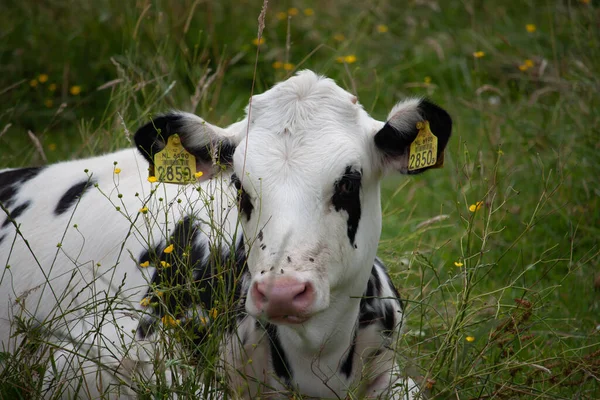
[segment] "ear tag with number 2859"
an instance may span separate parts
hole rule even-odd
[[[409,151],[408,170],[411,171],[423,169],[429,167],[441,167],[443,164],[443,157],[440,157],[440,162],[438,163],[437,155],[438,145],[438,139],[431,131],[429,121],[422,121],[417,122],[416,126],[419,131],[414,141],[411,143]]]
[[[158,181],[166,183],[187,184],[196,181],[196,162],[195,157],[184,148],[178,135],[174,134],[168,137],[167,143],[164,149],[154,155],[154,171],[150,172],[151,176],[154,173]]]

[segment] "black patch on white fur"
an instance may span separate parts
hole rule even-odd
[[[360,191],[361,187],[361,173],[350,166],[347,166],[343,176],[334,183],[334,193],[332,199],[332,203],[337,211],[344,210],[348,213],[347,226],[347,234],[353,246],[361,215]]]
[[[354,356],[355,351],[356,347],[356,342],[357,330],[355,329],[351,345],[346,358],[342,364],[340,370],[346,377],[346,378],[350,378],[352,372]]]
[[[383,334],[390,337],[396,329],[397,321],[396,311],[393,302],[396,301],[402,311],[403,307],[402,303],[397,291],[392,282],[382,262],[378,259],[376,259],[369,278],[366,289],[361,299],[359,311],[359,327],[363,328],[375,323],[380,323],[384,329]],[[387,284],[395,295],[395,299],[386,298],[382,298],[384,284]],[[385,276],[381,277],[379,271],[376,267],[376,264],[380,266]],[[385,283],[381,280],[385,278]]]
[[[70,209],[84,194],[95,182],[92,180],[84,180],[70,187],[63,195],[58,202],[54,211],[54,214],[58,216],[64,213]]]
[[[2,235],[1,237],[0,235],[0,246],[2,242],[5,238],[6,236],[7,235]]]
[[[382,318],[380,307],[381,283],[375,266],[373,266],[365,292],[360,302],[359,315],[359,327],[363,328],[376,322]]]
[[[7,209],[14,201],[14,197],[18,190],[18,186],[37,176],[43,169],[38,167],[31,167],[29,168],[24,168],[14,169],[2,172],[0,172],[0,203],[4,205]]]
[[[268,336],[271,356],[271,361],[275,372],[278,377],[283,380],[286,386],[291,386],[292,372],[288,360],[278,336],[277,327],[272,324],[266,324],[265,329]]]
[[[231,177],[231,181],[235,187],[237,191],[237,202],[240,210],[246,217],[249,220],[251,216],[253,209],[254,208],[250,197],[247,193],[243,188],[239,179],[235,173]]]
[[[156,248],[144,251],[137,262],[142,263],[147,261],[156,268],[153,275],[146,295],[152,305],[146,309],[147,313],[138,325],[137,333],[139,338],[145,338],[154,332],[156,323],[165,315],[170,315],[185,322],[184,328],[191,332],[194,342],[197,346],[205,339],[206,327],[198,315],[189,315],[200,308],[207,312],[216,306],[214,293],[235,293],[232,300],[235,305],[232,316],[227,316],[230,330],[234,326],[237,315],[244,312],[237,305],[242,296],[242,279],[246,265],[244,242],[240,240],[236,250],[230,254],[229,249],[207,249],[208,243],[203,243],[198,237],[201,233],[200,222],[190,217],[186,217],[176,225],[168,242]],[[167,254],[163,250],[172,243],[173,251]],[[166,263],[170,266],[163,267],[162,262]],[[223,304],[223,299],[219,297],[221,304]],[[226,269],[231,265],[233,269]]]
[[[394,308],[390,302],[386,302],[384,307],[384,311],[383,324],[384,329],[382,333],[386,336],[390,337],[393,334],[396,323]]]
[[[31,203],[28,201],[26,201],[9,212],[9,213],[1,227],[3,228],[11,223],[11,221],[15,221],[17,217],[21,215],[30,205]]]

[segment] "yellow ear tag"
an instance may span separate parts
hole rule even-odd
[[[408,170],[411,171],[422,169],[429,167],[436,166],[437,160],[438,138],[431,132],[429,122],[427,121],[417,122],[416,126],[419,131],[415,139],[410,145],[408,166]]]
[[[167,183],[186,184],[196,181],[196,162],[195,157],[184,148],[178,135],[174,134],[168,138],[167,143],[164,149],[154,155],[154,165],[150,172],[150,177],[155,173],[158,181]]]

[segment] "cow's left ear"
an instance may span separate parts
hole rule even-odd
[[[184,148],[196,158],[196,170],[203,172],[203,179],[207,179],[213,176],[218,170],[218,166],[231,166],[233,157],[237,144],[233,136],[224,129],[208,123],[194,114],[182,112],[170,112],[156,117],[136,131],[134,139],[137,148],[152,166],[156,154],[165,148],[168,138],[174,134],[178,134]]]
[[[404,174],[418,174],[431,167],[409,170],[409,154],[410,146],[416,138],[419,132],[418,123],[428,121],[430,130],[437,138],[437,161],[441,157],[451,135],[452,123],[451,117],[444,109],[425,99],[409,99],[394,106],[388,117],[387,121],[381,130],[377,132],[374,139],[376,147],[380,151],[382,162],[382,169],[386,171],[392,169]]]

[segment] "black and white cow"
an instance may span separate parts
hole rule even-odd
[[[54,386],[78,391],[78,397],[96,397],[105,391],[126,396],[136,380],[135,374],[153,374],[138,365],[156,356],[159,335],[192,326],[202,340],[202,329],[216,315],[215,297],[230,293],[237,308],[222,343],[222,369],[234,398],[288,398],[293,392],[309,398],[413,398],[419,389],[398,368],[394,349],[402,324],[403,306],[383,264],[375,257],[381,230],[380,179],[388,172],[412,173],[407,170],[408,148],[418,133],[417,122],[427,120],[438,139],[438,157],[446,146],[451,132],[451,119],[443,109],[423,99],[410,99],[395,105],[385,123],[371,118],[353,96],[328,79],[305,70],[252,99],[245,119],[226,128],[214,126],[192,114],[175,112],[160,116],[136,131],[136,147],[93,158],[40,167],[0,171],[0,204],[6,215],[0,219],[0,341],[4,351],[18,352],[34,330],[46,334],[52,346],[53,368],[46,371],[48,397]],[[195,184],[181,185],[147,181],[149,163],[173,133],[179,134],[183,146],[196,157],[197,168],[205,174]],[[86,376],[75,384],[66,378]],[[61,369],[71,371],[52,379]]]

